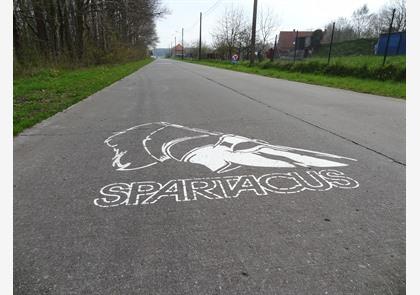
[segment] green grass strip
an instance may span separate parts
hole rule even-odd
[[[223,61],[203,60],[201,61],[188,59],[184,59],[184,61],[194,63],[220,68],[236,71],[260,75],[269,77],[282,79],[306,83],[350,90],[358,92],[406,99],[406,82],[384,81],[365,79],[350,77],[341,77],[321,74],[305,73],[291,72],[274,68],[265,69],[259,66],[250,67],[248,64],[241,64],[233,65],[229,62]]]
[[[13,129],[15,135],[30,127],[78,102],[109,85],[132,73],[154,60],[152,59],[147,59],[116,65],[105,65],[86,68],[74,69],[45,69],[31,76],[15,78],[13,84],[13,119],[14,125]]]

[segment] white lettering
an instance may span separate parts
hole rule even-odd
[[[101,207],[113,207],[123,205],[147,205],[159,203],[162,199],[173,198],[176,202],[195,201],[199,199],[211,200],[237,198],[241,195],[251,193],[258,196],[264,196],[270,193],[279,194],[295,194],[306,190],[311,191],[327,191],[333,188],[344,189],[351,189],[356,188],[360,185],[357,181],[347,176],[342,172],[335,170],[328,169],[319,171],[306,171],[302,173],[295,172],[266,174],[259,177],[252,175],[232,176],[208,178],[183,179],[171,180],[163,184],[153,181],[149,181],[126,183],[115,183],[104,186],[100,191],[101,197],[94,199],[94,205]]]

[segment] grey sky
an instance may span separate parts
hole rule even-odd
[[[181,39],[181,28],[184,27],[184,43],[188,44],[194,41],[198,40],[199,24],[199,15],[200,11],[204,13],[215,4],[214,8],[206,15],[203,16],[203,41],[208,44],[212,44],[211,32],[216,25],[219,18],[223,15],[226,8],[232,7],[242,7],[246,16],[251,20],[252,14],[253,0],[162,0],[162,2],[171,12],[171,14],[157,21],[157,31],[159,39],[159,43],[157,47],[169,48],[171,42],[174,43],[174,37],[176,36],[178,44]],[[304,0],[275,0],[258,0],[259,7],[268,7],[278,18],[279,25],[276,31],[283,30],[310,30],[320,28],[324,28],[325,24],[339,17],[350,17],[353,11],[366,3],[371,11],[377,11],[380,7],[388,2],[387,0],[320,0],[316,1]]]

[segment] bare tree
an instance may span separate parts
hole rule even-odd
[[[240,31],[238,39],[238,44],[240,56],[241,59],[250,59],[251,49],[251,41],[252,29],[252,25],[250,22],[246,22],[248,23],[245,23],[242,30]],[[256,36],[256,42],[258,42],[258,36]]]
[[[218,24],[215,28],[212,35],[214,40],[214,46],[219,53],[221,55],[227,58],[231,57],[234,52],[236,54],[239,43],[239,38],[245,27],[246,22],[242,8],[237,8],[231,7],[230,9],[226,9],[224,15],[219,19]]]
[[[335,26],[334,41],[337,42],[356,39],[357,35],[348,19],[343,17],[341,17],[334,21],[335,22]],[[325,26],[324,40],[330,40],[332,30],[333,22],[331,22]]]
[[[388,28],[391,21],[393,8],[396,9],[395,13],[392,30],[395,32],[400,31],[406,31],[406,0],[392,0],[385,4],[381,9],[378,14],[378,26],[380,26],[382,32],[386,32]]]
[[[386,4],[376,13],[370,13],[366,4],[354,11],[351,20],[344,18],[340,18],[335,21],[336,22],[334,40],[337,42],[361,38],[377,38],[379,34],[387,32],[392,16],[393,9],[396,9],[392,30],[394,32],[406,30],[406,0],[391,0]],[[332,23],[331,22],[325,26],[325,30],[324,39],[329,40],[331,35]]]
[[[265,8],[261,6],[258,11],[259,12],[258,19],[258,28],[259,50],[264,52],[268,49],[269,45],[269,40],[273,39],[273,34],[276,28],[279,25],[278,18],[275,14],[273,14],[269,7],[265,7]]]
[[[356,34],[357,38],[368,37],[369,33],[369,25],[371,22],[372,15],[369,10],[368,6],[365,3],[364,5],[357,9],[353,12],[351,21],[352,21],[353,28]]]
[[[193,58],[198,58],[199,48],[199,40],[196,40],[192,42],[189,49],[187,49],[189,54],[190,52]],[[209,45],[203,41],[202,40],[201,47],[201,52],[203,57],[207,56],[208,53],[210,53],[211,49]]]

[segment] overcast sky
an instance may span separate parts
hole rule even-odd
[[[162,0],[162,2],[172,13],[157,21],[157,32],[159,39],[158,47],[168,48],[171,42],[174,43],[174,37],[176,36],[178,44],[181,39],[181,30],[184,26],[184,43],[188,44],[194,41],[198,40],[199,26],[199,13],[207,11],[212,8],[207,14],[203,16],[202,40],[211,46],[212,41],[210,33],[216,25],[218,20],[223,15],[226,8],[235,7],[242,7],[246,16],[251,20],[252,14],[253,0]],[[353,11],[366,3],[371,11],[377,11],[380,7],[388,2],[387,0],[275,0],[258,0],[259,7],[269,7],[272,12],[277,15],[279,27],[276,31],[283,30],[314,30],[319,28],[323,29],[325,24],[340,17],[350,17]]]

